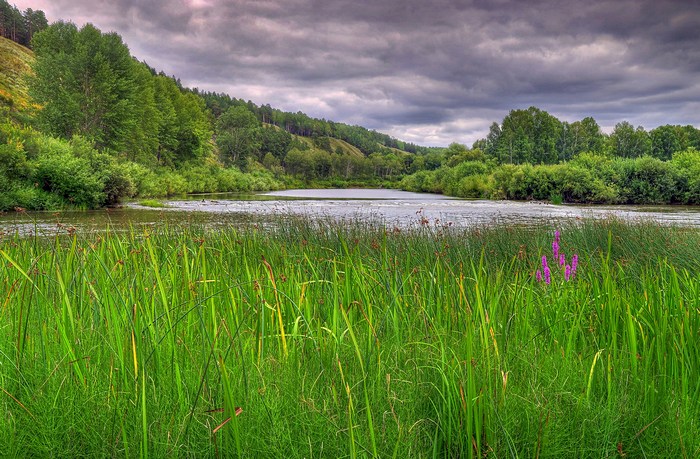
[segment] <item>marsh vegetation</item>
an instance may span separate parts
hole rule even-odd
[[[434,457],[696,457],[700,452],[700,352],[695,339],[700,328],[700,282],[697,278],[699,231],[616,221],[586,221],[555,228],[547,225],[461,229],[425,227],[410,231],[369,225],[341,226],[330,221],[294,219],[272,228],[243,228],[212,231],[195,225],[45,238],[3,237],[0,243],[0,389],[0,455],[141,456]],[[543,255],[549,258],[550,283],[537,280]],[[565,257],[564,267],[553,261],[554,230],[560,230],[557,251]],[[575,275],[564,276],[574,254],[579,255]]]

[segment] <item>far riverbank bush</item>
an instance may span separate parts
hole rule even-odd
[[[573,203],[668,204],[700,204],[700,151],[690,148],[684,151],[675,153],[669,162],[647,156],[636,158],[616,158],[587,153],[582,154],[568,162],[554,165],[506,164],[498,166],[487,162],[466,162],[453,166],[443,166],[433,171],[421,171],[405,177],[398,186],[408,191],[440,193],[457,197],[524,200],[555,200],[559,198],[564,202]]]
[[[77,136],[68,141],[42,134],[31,128],[21,127],[11,121],[0,122],[0,211],[17,209],[40,210],[67,208],[93,209],[117,204],[124,199],[136,197],[162,197],[197,192],[220,192],[273,190],[282,188],[282,184],[267,170],[260,168],[244,173],[236,168],[225,168],[213,159],[208,165],[183,165],[177,168],[165,167],[148,167],[103,151],[98,151],[84,138]]]

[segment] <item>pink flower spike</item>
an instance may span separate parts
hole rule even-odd
[[[555,241],[558,243],[560,240],[560,233],[557,229],[554,234],[555,238]]]
[[[542,282],[542,275],[541,270],[538,269],[536,273],[536,279],[538,282]]]
[[[547,260],[546,256],[542,256],[542,268],[545,272],[548,269]]]
[[[552,242],[552,247],[554,258],[557,259],[559,258],[559,245],[557,240],[556,240]]]
[[[578,255],[576,254],[572,256],[571,272],[572,276],[575,276],[578,264]]]
[[[551,273],[549,267],[547,266],[544,271],[545,281],[548,286],[551,282]]]
[[[565,268],[565,280],[568,281],[570,280],[571,272],[571,267],[570,265],[566,265]]]
[[[565,256],[562,252],[559,257],[559,263],[561,266],[565,265],[566,261]]]

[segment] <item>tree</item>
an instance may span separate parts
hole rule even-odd
[[[260,131],[261,153],[270,153],[278,159],[282,159],[287,152],[292,141],[292,136],[284,130],[273,126],[265,125]]]
[[[39,10],[34,10],[29,8],[24,12],[25,28],[25,36],[23,44],[30,47],[33,35],[47,28],[48,26],[48,21],[43,11]]]
[[[673,154],[674,153],[682,150],[680,131],[679,126],[664,125],[651,130],[649,134],[651,141],[651,155],[657,158],[665,161],[670,160]]]
[[[119,151],[124,148],[126,141],[137,121],[133,110],[137,93],[134,81],[135,64],[121,38],[115,33],[103,34],[89,23],[79,30],[72,23],[58,22],[33,37],[36,56],[33,78],[30,89],[36,101],[44,107],[39,116],[40,123],[52,134],[68,139],[75,135],[85,136],[101,148],[105,147]]]
[[[582,120],[571,123],[563,123],[560,138],[558,143],[559,161],[568,161],[583,152],[599,152],[602,147],[604,137],[597,122],[591,117],[587,117]]]
[[[256,117],[247,107],[241,106],[229,108],[219,119],[217,123],[217,144],[221,154],[226,161],[232,164],[241,165],[245,164],[245,160],[259,151],[261,145],[259,131],[259,123]]]
[[[549,164],[557,162],[559,158],[557,143],[561,136],[562,124],[558,119],[546,112],[535,107],[531,107],[526,110],[512,110],[504,119],[501,125],[492,125],[487,140],[487,154],[497,158],[500,163],[506,162],[517,164],[527,163],[544,164]]]
[[[612,155],[625,158],[635,158],[650,154],[651,149],[651,141],[644,128],[640,126],[635,129],[629,122],[624,121],[617,124],[608,139],[608,147]]]

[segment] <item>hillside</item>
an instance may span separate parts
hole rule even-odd
[[[358,148],[343,140],[331,137],[321,137],[318,141],[323,143],[327,139],[327,144],[326,149],[337,154],[360,158],[365,156]],[[313,138],[296,135],[292,135],[292,138],[301,144],[305,145],[310,148],[320,148],[315,143]]]
[[[35,56],[32,51],[6,38],[0,37],[0,106],[4,106],[20,111],[26,111],[30,106],[26,77],[32,68],[30,66]]]
[[[364,156],[362,152],[356,147],[343,140],[334,138],[330,138],[330,144],[333,151],[342,151],[343,154],[346,154],[351,156],[360,157]]]

